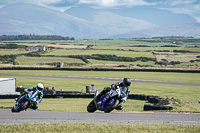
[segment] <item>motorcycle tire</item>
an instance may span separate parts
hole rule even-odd
[[[27,100],[22,100],[19,104],[18,112],[25,110],[30,106],[30,102]]]
[[[114,110],[114,109],[118,107],[119,101],[119,99],[115,99],[112,103],[111,105],[110,102],[112,99],[109,100],[107,100],[104,107],[104,111],[105,113],[109,113]]]
[[[94,100],[93,100],[88,104],[87,109],[87,111],[90,113],[92,113],[96,111],[97,110]]]
[[[13,112],[13,113],[18,111],[15,111],[14,107],[12,107],[11,112]]]

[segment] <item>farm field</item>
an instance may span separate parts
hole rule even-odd
[[[0,49],[0,55],[12,55],[10,54],[15,55],[20,54],[29,53],[29,51],[21,50],[16,50],[4,49]]]
[[[79,63],[86,64],[81,60],[79,59],[67,58],[51,57],[52,58],[46,57],[31,57],[19,56],[21,57],[17,57],[16,60],[20,65],[40,65],[50,63],[55,64],[56,67],[57,62],[70,63]]]
[[[193,46],[198,45],[200,44],[199,39],[200,38],[183,38],[179,37],[175,38],[166,37],[162,38],[142,38],[124,39],[103,39],[97,40],[93,39],[77,40],[21,40],[5,41],[1,41],[7,43],[9,42],[14,43],[12,42],[20,43],[39,44],[37,43],[48,44],[61,44],[78,45],[88,45],[109,46],[113,46],[111,45],[118,46],[122,46],[143,45],[157,46],[170,45],[174,44],[172,45],[189,46]]]
[[[44,40],[29,40],[7,41],[0,41],[0,55],[2,56],[0,59],[0,66],[2,67],[6,66],[15,67],[21,67],[25,66],[32,67],[38,66],[45,67],[57,67],[56,63],[57,64],[61,62],[64,63],[64,68],[91,68],[128,69],[152,69],[191,70],[199,70],[200,58],[200,50],[198,39],[190,38],[186,38],[172,39],[168,38],[162,39],[157,38],[155,39],[125,39],[103,40],[60,40],[56,41]],[[40,51],[36,52],[32,51],[26,51],[24,48],[29,46],[45,46],[47,50],[45,51]],[[10,44],[13,47],[9,47]]]
[[[141,57],[139,56],[148,57],[152,57],[154,56],[150,53],[144,52],[132,52],[112,50],[94,50],[90,49],[92,50],[82,49],[84,50],[54,50],[50,52],[43,54],[46,55],[86,55],[101,54],[108,54],[120,56],[131,57]]]

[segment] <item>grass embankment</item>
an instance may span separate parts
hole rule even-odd
[[[114,132],[127,133],[174,133],[196,133],[200,132],[200,126],[196,125],[178,125],[156,124],[152,125],[138,124],[122,125],[102,124],[24,124],[22,125],[1,125],[0,128],[0,132],[3,133],[8,133],[6,132],[13,133],[23,133],[27,132],[46,133],[59,132],[59,133],[63,132],[78,133],[109,133]]]

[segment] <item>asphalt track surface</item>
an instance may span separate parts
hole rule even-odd
[[[109,81],[114,81],[121,82],[122,80],[123,79],[115,78],[109,78],[93,77],[87,77],[71,76],[58,76],[42,75],[24,75],[8,74],[0,74],[0,76],[5,76],[20,77],[33,77],[48,78],[55,78],[68,79],[72,79],[87,80],[94,80]],[[189,83],[173,82],[158,81],[146,80],[141,80],[134,79],[130,80],[134,83],[134,82],[139,83],[144,83],[159,84],[177,85],[186,86],[198,86],[199,88],[200,84],[193,83]]]
[[[196,113],[111,113],[105,113],[101,112],[91,113],[67,112],[47,111],[30,110],[19,112],[21,113],[13,113],[9,110],[0,109],[0,125],[11,125],[15,124],[34,123],[77,123],[98,124],[163,124],[194,125],[200,125],[200,114]]]

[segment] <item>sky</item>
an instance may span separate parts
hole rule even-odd
[[[87,6],[95,8],[118,8],[118,9],[127,7],[131,7],[133,8],[139,6],[144,6],[156,8],[163,9],[171,11],[175,13],[183,14],[187,14],[193,17],[199,22],[200,22],[200,0],[0,0],[0,8],[1,8],[7,5],[17,3],[19,2],[36,4],[37,5],[56,10],[63,12],[68,9],[75,6]]]

